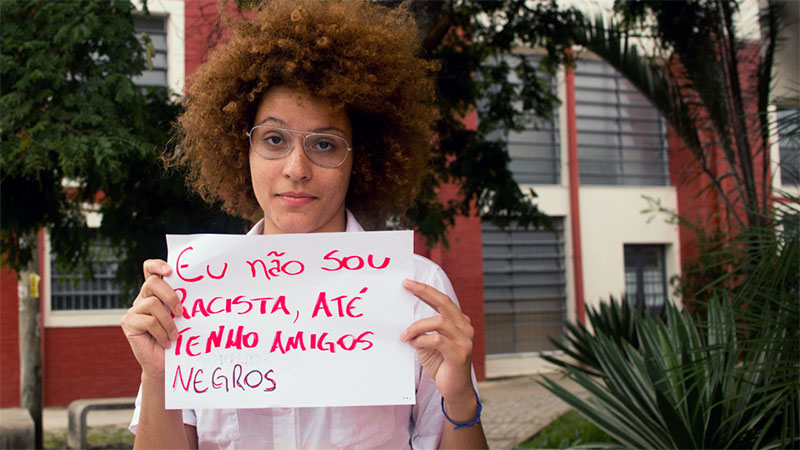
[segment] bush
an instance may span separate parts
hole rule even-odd
[[[706,290],[709,300],[702,307],[703,314],[692,315],[672,304],[665,306],[666,320],[660,321],[643,314],[628,311],[629,305],[612,303],[589,315],[593,333],[580,326],[568,330],[576,363],[560,363],[570,377],[592,394],[588,401],[579,398],[547,378],[546,387],[626,447],[648,448],[800,448],[800,259],[796,206],[786,204],[772,227],[741,234],[725,244],[734,251],[718,254],[719,263],[728,267],[723,280],[718,280]]]

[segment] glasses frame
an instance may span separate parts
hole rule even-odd
[[[345,137],[333,134],[312,132],[285,128],[269,125],[255,125],[246,133],[251,147],[256,154],[265,159],[270,160],[275,160],[280,159],[291,153],[295,146],[295,134],[304,135],[302,145],[303,151],[310,161],[316,165],[323,168],[336,168],[342,165],[347,159],[348,154],[352,151],[352,147],[349,141]],[[323,165],[315,161],[312,157],[306,144],[307,139],[311,136],[315,136],[332,137],[344,140],[347,146],[347,151],[344,155],[343,159],[337,164],[332,166]],[[253,132],[258,128],[268,128],[286,132],[292,137],[291,142],[285,152],[278,156],[274,157],[267,157],[256,151],[252,141]]]

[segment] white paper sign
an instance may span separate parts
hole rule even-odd
[[[165,353],[166,408],[172,409],[193,408],[250,408],[414,404],[414,349],[399,340],[400,333],[412,323],[415,298],[402,287],[402,280],[413,276],[413,231],[392,231],[388,232],[334,233],[256,236],[226,235],[167,235],[168,261],[174,272],[165,279],[181,298],[185,312],[174,320],[181,335]]]

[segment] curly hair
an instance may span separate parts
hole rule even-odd
[[[353,126],[354,161],[345,204],[361,221],[378,225],[390,215],[404,213],[411,204],[416,189],[424,174],[432,142],[432,125],[436,117],[432,77],[437,65],[421,57],[415,22],[406,8],[390,9],[363,1],[276,0],[264,3],[252,19],[233,18],[221,12],[223,19],[232,32],[230,40],[211,54],[208,59],[189,80],[184,102],[185,111],[178,120],[178,143],[177,162],[188,167],[188,183],[208,203],[220,202],[224,211],[247,218],[254,218],[260,213],[251,182],[248,158],[249,140],[245,133],[251,128],[260,99],[271,87],[284,86],[306,92],[337,107],[344,107]]]

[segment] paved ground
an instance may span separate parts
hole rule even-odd
[[[554,419],[570,409],[567,405],[536,382],[543,378],[537,375],[488,381],[479,383],[480,394],[483,405],[482,423],[491,450],[501,450],[512,449],[535,434]],[[584,395],[584,391],[574,383],[557,374],[551,374],[550,378],[559,381],[562,386],[579,395]]]
[[[541,376],[525,376],[482,382],[478,385],[483,406],[482,421],[491,450],[501,450],[512,449],[517,445],[536,433],[558,416],[570,408],[537,383]],[[116,425],[127,427],[133,410],[120,410],[118,411],[95,411],[88,414],[87,421],[90,426],[99,426]],[[66,408],[46,408],[44,412],[44,430],[67,429],[67,417]],[[554,374],[549,377],[560,381],[568,389],[577,393],[583,392],[577,385]]]

